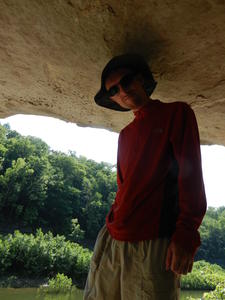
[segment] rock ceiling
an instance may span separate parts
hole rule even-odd
[[[0,0],[0,118],[20,113],[52,116],[84,126],[100,127],[118,131],[132,119],[132,113],[113,112],[94,105],[93,98],[100,85],[101,70],[111,57],[126,52],[138,52],[148,60],[158,85],[153,97],[165,102],[184,101],[190,104],[195,111],[200,131],[201,143],[206,144],[225,144],[225,0],[126,0],[122,1],[84,0]]]

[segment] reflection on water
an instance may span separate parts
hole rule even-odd
[[[17,289],[7,288],[1,288],[0,291],[0,300],[82,300],[83,292],[82,290],[78,290],[78,289],[74,290],[71,294],[50,294],[52,295],[46,294],[42,294],[38,293],[38,290],[33,288],[21,288]]]
[[[78,289],[74,290],[71,294],[61,294],[51,295],[45,294],[47,295],[39,294],[36,289],[32,288],[22,288],[18,289],[4,288],[0,288],[0,300],[82,300],[83,292],[82,290],[78,290]],[[201,298],[204,292],[202,291],[182,291],[181,294],[180,300],[186,300],[187,296],[191,296],[195,298]]]
[[[190,296],[194,298],[194,299],[198,299],[202,297],[205,292],[208,292],[206,291],[181,291],[180,300],[186,300],[188,296],[189,298]]]

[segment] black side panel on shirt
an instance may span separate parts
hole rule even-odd
[[[177,162],[173,154],[172,146],[172,144],[170,148],[171,158],[172,164],[165,181],[165,185],[164,194],[161,211],[159,230],[159,237],[171,237],[175,230],[177,218],[179,213],[179,198],[178,181],[178,177],[179,167]]]

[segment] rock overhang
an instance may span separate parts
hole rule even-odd
[[[225,145],[225,5],[223,0],[186,0],[180,1],[170,0],[166,1],[144,0],[110,1],[72,0],[58,1],[10,0],[0,2],[0,91],[1,99],[0,114],[1,118],[18,113],[33,114],[52,116],[84,126],[104,128],[114,131],[118,131],[132,119],[132,113],[116,112],[99,107],[95,105],[93,98],[100,86],[100,78],[102,69],[112,56],[128,52],[137,52],[143,55],[149,63],[158,84],[153,97],[165,102],[182,101],[189,103],[195,112],[199,126],[201,144],[218,144]]]

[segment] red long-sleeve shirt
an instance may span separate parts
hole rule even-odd
[[[115,239],[125,241],[137,241],[162,237],[168,237],[190,251],[195,253],[200,244],[200,236],[198,230],[206,210],[206,200],[202,175],[200,146],[198,129],[194,113],[185,102],[163,103],[158,100],[150,100],[148,104],[135,113],[135,119],[120,132],[118,146],[117,178],[118,188],[115,200],[106,218],[106,224],[110,234]]]

